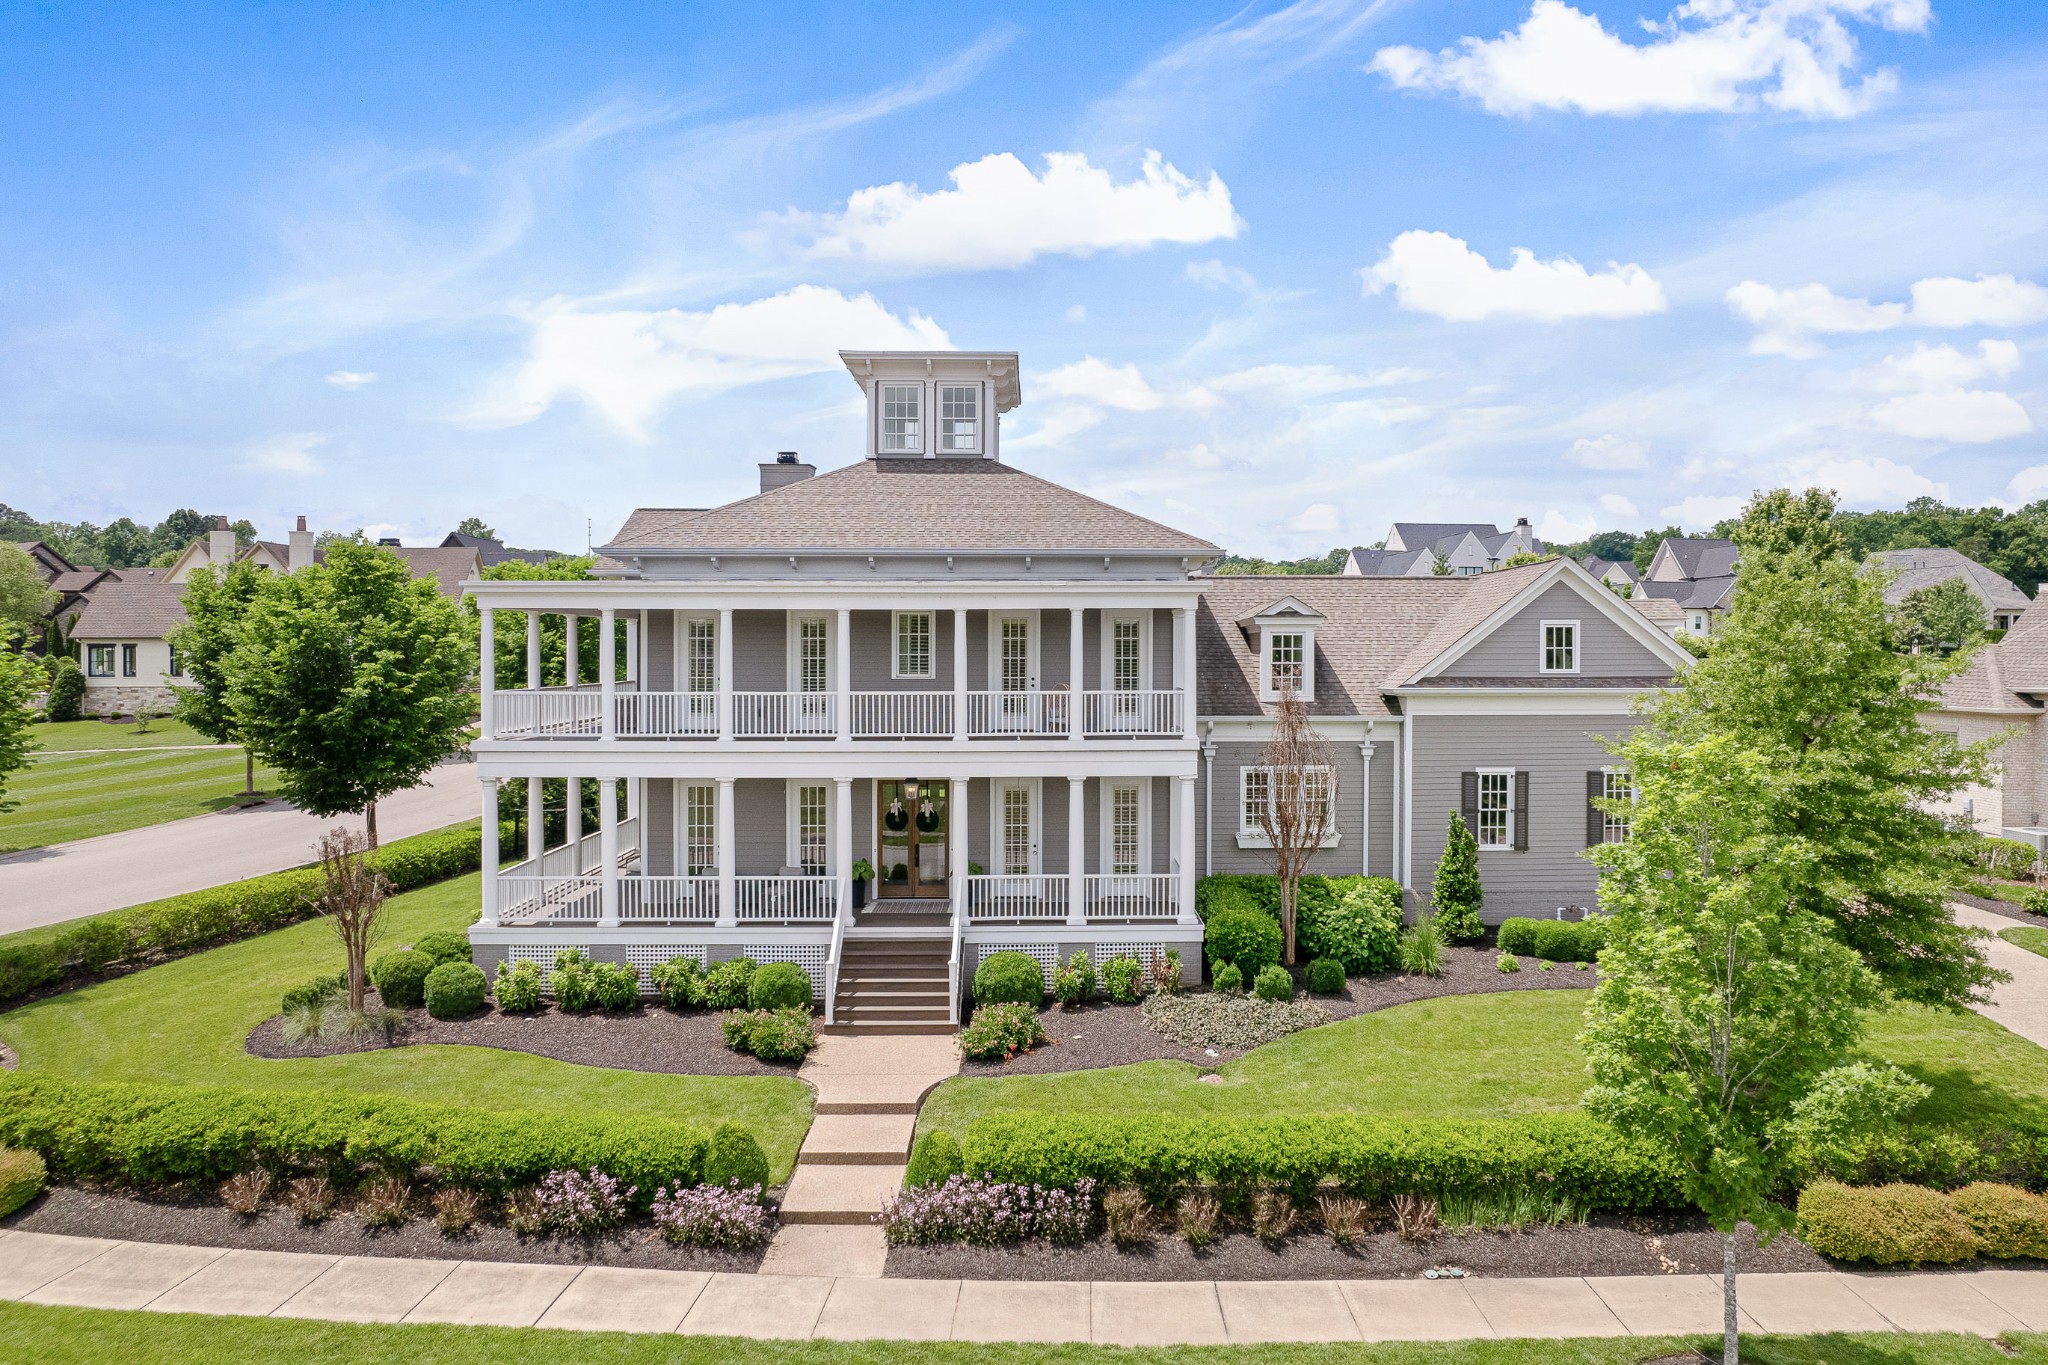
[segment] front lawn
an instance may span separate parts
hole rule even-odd
[[[769,1158],[776,1182],[786,1179],[811,1116],[809,1087],[791,1078],[677,1076],[586,1067],[520,1053],[475,1047],[417,1046],[318,1059],[264,1060],[247,1055],[243,1042],[250,1028],[276,1012],[282,991],[342,965],[340,950],[326,921],[314,920],[44,1000],[0,1015],[0,1037],[18,1053],[22,1067],[93,1081],[148,1081],[263,1088],[359,1090],[483,1108],[642,1114],[708,1123],[734,1118],[755,1132]],[[435,929],[464,930],[473,919],[479,895],[478,878],[471,874],[396,897],[389,903],[383,944],[394,947]]]
[[[28,766],[8,779],[9,796],[22,802],[12,813],[0,815],[0,853],[87,838],[203,814],[235,804],[244,790],[246,757],[240,747],[213,745],[179,721],[154,721],[147,733],[137,733],[133,725],[87,721],[33,725],[30,733],[41,746]],[[255,778],[259,791],[275,774],[259,765]]]
[[[2028,926],[2016,926],[1999,931],[1999,937],[2015,945],[2041,956],[2048,957],[2048,928]]]
[[[1221,1118],[1334,1112],[1439,1118],[1504,1117],[1574,1109],[1588,1081],[1576,1039],[1587,995],[1577,991],[1523,991],[1446,997],[1402,1005],[1288,1036],[1214,1068],[1215,1080],[1202,1080],[1203,1068],[1171,1061],[1062,1073],[948,1080],[928,1099],[919,1118],[920,1131],[939,1127],[962,1138],[975,1119],[988,1112],[1026,1110],[1110,1114],[1160,1112]],[[1870,1018],[1864,1052],[1896,1063],[1936,1089],[1916,1116],[1934,1122],[1988,1116],[2021,1108],[2048,1110],[2048,1052],[1980,1016],[1909,1008]]]

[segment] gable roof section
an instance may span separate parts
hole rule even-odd
[[[1421,550],[1393,551],[1368,547],[1355,547],[1351,553],[1351,559],[1358,571],[1357,576],[1399,576],[1411,574],[1418,560],[1427,552]]]
[[[1978,714],[2039,715],[2043,708],[2019,695],[2007,682],[2002,642],[1978,648],[1965,671],[1946,679],[1940,693],[1939,711]]]
[[[1472,591],[1454,604],[1410,653],[1387,682],[1390,687],[1416,685],[1442,670],[1510,619],[1537,596],[1560,580],[1569,584],[1598,611],[1674,668],[1691,663],[1691,657],[1671,638],[1573,561],[1557,558],[1465,579]],[[1580,679],[1577,685],[1619,685],[1624,679]]]
[[[1469,534],[1479,537],[1495,536],[1500,534],[1494,523],[1417,523],[1395,522],[1387,539],[1389,544],[1398,539],[1403,549],[1413,551],[1434,549],[1446,540],[1458,540]]]
[[[161,639],[184,622],[183,585],[161,582],[125,582],[109,580],[92,590],[69,633],[76,639],[111,640]]]
[[[1924,547],[1877,552],[1869,560],[1892,572],[1885,593],[1887,602],[1897,604],[1912,592],[1961,577],[1990,608],[2007,611],[2024,610],[2031,600],[2008,579],[1952,548]]]
[[[1291,594],[1249,611],[1238,618],[1237,623],[1242,629],[1250,629],[1257,622],[1263,619],[1294,618],[1306,622],[1319,622],[1327,619],[1325,614],[1304,603],[1297,597]]]
[[[1386,679],[1439,618],[1477,580],[1457,577],[1221,576],[1205,578],[1196,627],[1199,684],[1198,715],[1244,717],[1270,714],[1273,708],[1258,699],[1256,644],[1237,623],[1273,603],[1278,592],[1323,615],[1316,627],[1316,675],[1310,713],[1327,716],[1388,716],[1393,714],[1383,694]]]
[[[1738,554],[1734,543],[1729,539],[1706,537],[1667,537],[1660,546],[1660,553],[1667,549],[1687,579],[1733,575]]]
[[[996,461],[978,459],[866,460],[705,511],[641,509],[602,550],[614,559],[640,552],[786,552],[910,550],[925,552],[1150,552],[1210,556],[1221,553],[1216,545]]]
[[[443,595],[453,598],[461,598],[463,581],[476,576],[479,569],[479,553],[474,547],[385,547],[404,561],[415,579],[432,577]]]

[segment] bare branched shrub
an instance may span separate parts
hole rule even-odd
[[[1125,1186],[1114,1189],[1103,1196],[1102,1205],[1108,1232],[1113,1243],[1120,1247],[1134,1246],[1147,1241],[1150,1231],[1150,1210],[1143,1193],[1134,1187]]]
[[[1264,1242],[1276,1243],[1285,1239],[1292,1230],[1296,1214],[1294,1202],[1290,1194],[1281,1190],[1268,1189],[1257,1192],[1253,1201],[1253,1221],[1255,1234]]]
[[[1419,1240],[1432,1236],[1438,1224],[1439,1208],[1436,1200],[1413,1194],[1395,1195],[1391,1202],[1391,1209],[1399,1236],[1406,1240]]]
[[[1364,1233],[1366,1222],[1366,1206],[1362,1200],[1326,1192],[1318,1197],[1318,1212],[1323,1228],[1334,1244],[1340,1247],[1348,1247],[1356,1243]]]
[[[1330,745],[1310,724],[1307,704],[1300,694],[1300,680],[1294,673],[1275,667],[1274,679],[1279,695],[1274,714],[1274,729],[1258,760],[1266,790],[1256,806],[1259,826],[1267,840],[1279,887],[1285,963],[1291,966],[1296,962],[1298,888],[1311,862],[1334,826],[1338,779]],[[1312,658],[1297,667],[1313,668]]]
[[[457,1237],[469,1228],[479,1216],[479,1199],[474,1191],[459,1187],[449,1187],[438,1191],[433,1198],[433,1206],[438,1227],[444,1237]]]
[[[305,1224],[316,1224],[327,1218],[333,1210],[335,1195],[331,1184],[325,1176],[310,1176],[293,1179],[287,1188],[285,1203]]]
[[[394,1176],[386,1175],[371,1180],[364,1188],[358,1202],[358,1210],[367,1227],[395,1227],[407,1221],[412,1213],[411,1192],[406,1182]]]
[[[316,847],[325,885],[315,903],[318,909],[331,920],[346,955],[348,978],[348,1008],[358,1016],[364,1012],[367,952],[377,936],[382,908],[391,888],[388,879],[364,858],[372,845],[363,834],[337,826],[324,834]]]
[[[221,1198],[226,1207],[238,1215],[253,1216],[260,1212],[270,1192],[271,1180],[268,1174],[260,1170],[242,1172],[224,1182],[220,1189]]]
[[[1197,1249],[1209,1246],[1215,1238],[1219,1214],[1219,1205],[1215,1196],[1207,1191],[1190,1191],[1182,1195],[1178,1202],[1176,1215],[1178,1231],[1189,1246]]]
[[[507,1200],[506,1219],[508,1227],[519,1236],[537,1236],[547,1231],[547,1219],[536,1188],[526,1187],[514,1192]]]

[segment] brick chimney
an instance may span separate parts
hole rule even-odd
[[[760,463],[760,492],[764,494],[774,490],[812,477],[816,473],[814,465],[799,462],[798,453],[793,451],[779,452],[775,461]]]
[[[237,550],[236,537],[225,516],[216,515],[208,537],[208,561],[211,566],[224,570],[235,561]]]
[[[297,516],[295,527],[288,539],[288,571],[295,572],[311,566],[315,561],[314,546],[315,538],[308,528],[306,516]]]

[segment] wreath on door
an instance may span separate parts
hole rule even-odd
[[[917,820],[919,832],[927,834],[936,833],[940,829],[941,821],[932,801],[928,797],[920,802]]]
[[[892,832],[901,832],[907,828],[909,821],[908,815],[901,798],[894,798],[890,803],[883,817],[884,828]]]

